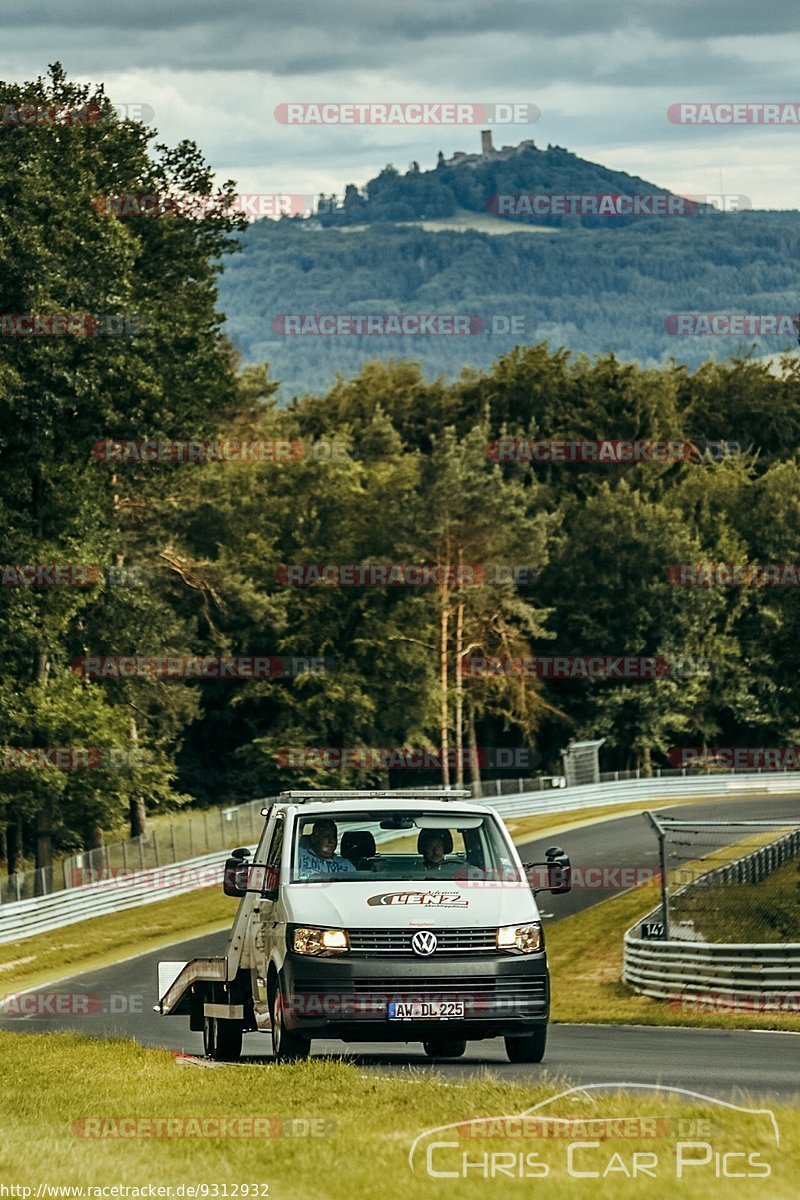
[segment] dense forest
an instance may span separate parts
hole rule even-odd
[[[792,563],[800,534],[800,366],[787,362],[783,376],[742,358],[694,371],[670,363],[657,368],[621,363],[619,355],[577,356],[537,339],[503,352],[486,346],[490,364],[447,381],[428,377],[415,361],[369,361],[359,372],[279,404],[274,363],[242,364],[220,327],[216,281],[222,256],[232,253],[237,221],[219,213],[120,220],[91,199],[110,192],[209,191],[214,184],[197,146],[147,148],[147,134],[135,121],[6,130],[0,143],[0,312],[11,313],[136,313],[146,327],[134,335],[0,338],[0,821],[10,869],[32,854],[45,865],[55,849],[98,844],[105,831],[128,819],[134,834],[148,813],[179,804],[210,805],[268,794],[286,784],[408,783],[408,771],[287,768],[287,750],[306,747],[464,747],[534,751],[544,772],[573,738],[605,737],[604,768],[667,765],[669,750],[679,744],[791,745],[800,735],[799,614],[793,587],[682,587],[669,568],[682,563]],[[228,266],[226,301],[245,287],[256,258],[274,281],[310,261],[304,298],[320,312],[319,272],[363,260],[360,289],[374,276],[419,299],[422,278],[437,280],[429,300],[454,308],[455,281],[499,306],[494,255],[561,254],[561,280],[570,272],[566,239],[534,240],[373,232],[368,235],[313,234],[264,225],[249,229],[244,273]],[[706,258],[694,258],[695,302],[710,299],[716,270],[740,290],[756,268],[750,251],[760,244],[760,295],[789,293],[789,218],[726,219],[704,225]],[[322,659],[326,668],[228,680],[92,677],[85,660],[141,656],[279,657],[283,663]],[[669,664],[656,678],[548,678],[459,672],[467,656],[655,656]],[[499,461],[496,439],[693,441],[697,452],[642,462]],[[481,566],[439,586],[291,586],[291,565],[374,564]],[[7,103],[107,104],[101,90],[70,84],[59,70],[23,90],[3,85]],[[578,237],[620,246],[622,237],[650,247],[667,283],[688,224],[657,236],[649,225]],[[36,585],[13,564],[91,567],[80,586]],[[93,748],[91,769],[60,769],[24,753],[53,747]],[[600,254],[592,261],[607,296],[610,339],[616,275]],[[259,444],[260,453],[231,462],[219,439]],[[141,440],[170,441],[148,462]],[[173,444],[203,441],[195,462]],[[633,296],[638,267],[633,241],[627,241]],[[733,441],[739,448],[703,451],[707,442]],[[69,178],[71,205],[54,205]],[[307,340],[296,339],[291,354],[304,357]]]
[[[720,361],[732,354],[777,355],[797,343],[792,337],[674,336],[665,324],[670,314],[693,312],[765,314],[799,312],[796,266],[800,244],[800,213],[744,212],[639,220],[626,227],[496,235],[475,230],[431,232],[414,225],[374,224],[361,231],[313,228],[313,223],[290,219],[254,222],[241,237],[242,253],[226,258],[219,299],[227,318],[226,331],[249,363],[268,359],[282,399],[328,388],[338,376],[355,375],[369,359],[392,356],[420,361],[427,376],[455,380],[464,366],[484,371],[517,344],[546,341],[554,351],[561,347],[593,355],[613,352],[622,360],[653,367],[675,361],[695,368],[711,357]],[[280,316],[284,314],[460,313],[480,316],[470,336],[292,335],[281,331]]]

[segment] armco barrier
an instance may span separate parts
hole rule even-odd
[[[624,980],[639,992],[657,999],[701,998],[703,993],[712,993],[721,998],[719,1007],[724,1007],[724,997],[731,996],[731,1006],[735,1006],[736,997],[782,993],[800,994],[800,943],[776,944],[729,944],[662,942],[631,939],[626,934]]]
[[[219,851],[152,871],[132,872],[132,882],[121,884],[119,879],[106,880],[23,901],[6,903],[0,906],[0,943],[11,942],[87,919],[142,905],[194,890],[216,870],[219,881],[226,852]],[[743,775],[687,776],[678,773],[669,777],[617,781],[560,789],[526,791],[498,796],[484,795],[482,799],[507,819],[640,802],[680,800],[689,797],[722,797],[729,795],[800,793],[800,772]]]
[[[743,997],[800,993],[800,943],[712,943],[675,940],[665,941],[642,939],[634,933],[645,921],[658,919],[662,911],[658,905],[627,931],[624,938],[623,980],[641,993],[657,999],[702,999],[702,993],[713,993],[717,1007],[735,1007]],[[758,883],[773,871],[796,856],[800,847],[799,829],[730,863],[707,872],[675,892],[675,897],[695,887],[704,887],[718,883]]]

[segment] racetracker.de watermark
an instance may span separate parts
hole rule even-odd
[[[486,458],[499,462],[584,462],[599,463],[664,462],[686,461],[700,456],[697,445],[689,440],[633,440],[611,439],[579,440],[546,440],[502,438],[486,444]]]
[[[622,464],[626,463],[699,461],[709,459],[720,460],[742,450],[740,443],[722,441],[670,440],[643,439],[545,440],[502,438],[486,444],[486,457],[497,462],[590,463]]]
[[[532,582],[540,573],[540,568],[517,564],[393,564],[330,563],[297,563],[277,566],[273,577],[278,585],[293,587],[318,587],[323,586],[346,587],[457,587],[487,585],[503,585],[511,582],[522,585]]]
[[[488,315],[444,313],[355,314],[349,313],[281,313],[272,318],[271,330],[281,336],[337,337],[342,336],[375,337],[428,336],[439,337],[462,336],[526,336],[535,332],[536,324],[534,317],[519,313],[496,313]]]
[[[675,102],[667,108],[667,118],[671,123],[681,125],[787,125],[800,126],[800,102],[755,102],[723,101],[719,102]]]
[[[674,585],[700,587],[722,586],[727,587],[800,587],[800,563],[735,564],[731,563],[680,563],[670,565],[667,570],[668,581]]]
[[[91,564],[0,564],[0,586],[11,587],[85,587],[94,585],[101,577],[99,568]]]
[[[278,123],[286,125],[411,125],[453,126],[531,124],[541,117],[541,111],[535,104],[524,102],[510,102],[489,104],[469,102],[318,102],[306,103],[288,102],[277,105],[273,114]]]
[[[725,746],[705,746],[703,747],[672,747],[667,754],[668,760],[672,768],[715,768],[749,770],[800,770],[800,746],[769,747]]]
[[[459,764],[467,767],[475,763],[481,768],[533,770],[541,761],[541,754],[530,748],[477,747],[473,750],[412,748],[403,746],[385,747],[361,746],[344,747],[328,746],[295,746],[278,748],[274,753],[277,766],[282,769],[329,769],[440,770],[445,762],[452,768]]]
[[[93,337],[139,336],[149,331],[151,324],[148,318],[138,315],[129,315],[114,313],[97,314],[63,312],[50,314],[32,313],[0,313],[0,336],[25,338],[34,337]]]
[[[116,887],[124,889],[134,884],[156,890],[168,887],[176,893],[180,890],[186,891],[219,886],[221,874],[219,864],[205,867],[185,867],[145,868],[137,869],[121,867],[76,867],[69,870],[66,876],[67,886],[71,888],[103,885],[103,889]]]
[[[128,656],[85,656],[72,659],[71,669],[77,675],[94,680],[194,680],[215,681],[289,678],[308,674],[321,675],[335,672],[336,666],[334,660],[321,656],[223,656],[132,655]]]
[[[595,679],[626,680],[647,680],[665,677],[669,672],[669,662],[661,656],[629,656],[607,655],[557,656],[469,656],[460,663],[460,674],[467,677],[541,678],[546,680]]]
[[[70,106],[24,102],[12,104],[0,103],[0,127],[39,127],[63,125],[92,125],[100,122],[102,114],[100,107],[93,104]]]
[[[782,337],[797,340],[800,315],[784,313],[760,314],[708,312],[669,313],[664,320],[664,331],[671,336],[726,336]]]
[[[488,332],[489,328],[482,316],[474,314],[438,313],[361,314],[341,313],[281,313],[271,319],[271,332],[284,336],[336,337],[341,336],[432,336],[437,337],[474,336]]]
[[[54,769],[64,771],[89,769],[99,766],[102,760],[101,752],[96,747],[19,747],[5,746],[0,748],[0,770]]]
[[[649,217],[695,216],[704,211],[705,200],[667,193],[584,193],[572,194],[539,192],[541,193],[500,193],[488,197],[485,203],[486,211],[501,216],[602,216],[615,217],[631,215]]]
[[[312,448],[317,444],[302,440],[268,439],[243,440],[239,439],[189,439],[158,439],[124,440],[101,439],[92,444],[91,455],[95,461],[117,463],[176,463],[225,462],[293,462],[316,456]],[[332,443],[324,443],[327,448]]]
[[[727,1012],[733,1015],[739,1012],[762,1012],[769,1013],[780,1012],[800,1014],[800,992],[744,993],[717,991],[710,991],[685,994],[675,994],[668,999],[667,1006],[671,1011],[685,1013]]]
[[[232,1116],[174,1116],[93,1116],[78,1118],[70,1126],[73,1137],[122,1140],[145,1138],[156,1139],[247,1139],[270,1140],[278,1138],[322,1138],[335,1136],[337,1126],[333,1120],[320,1117]]]
[[[92,102],[82,105],[71,106],[35,103],[0,103],[0,127],[19,127],[28,128],[53,126],[98,125],[110,125],[126,119],[148,124],[155,118],[155,111],[150,105],[142,102],[130,102],[123,104],[114,104],[106,101],[103,106]]]
[[[112,993],[106,996],[93,992],[66,992],[43,990],[0,995],[0,1019],[26,1019],[53,1016],[89,1017],[101,1014],[119,1014],[142,1013],[144,1009],[144,997],[142,993]]]
[[[196,217],[239,214],[255,218],[270,218],[301,215],[315,211],[325,211],[317,208],[317,199],[314,195],[281,192],[216,194],[162,192],[164,193],[125,193],[98,195],[92,200],[92,206],[99,215],[111,215],[122,218],[149,216],[176,216]]]

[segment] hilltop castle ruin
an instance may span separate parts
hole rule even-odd
[[[500,160],[509,158],[528,148],[535,148],[535,139],[525,139],[516,146],[504,146],[499,150],[493,147],[491,130],[481,130],[481,154],[456,151],[450,159],[445,159],[442,153],[439,154],[439,165],[451,167],[456,166],[463,166],[474,167],[490,160]]]

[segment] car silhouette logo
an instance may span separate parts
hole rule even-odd
[[[436,936],[432,931],[424,930],[419,930],[412,935],[411,942],[411,947],[416,954],[422,956],[428,956],[434,953],[438,945],[438,940]]]

